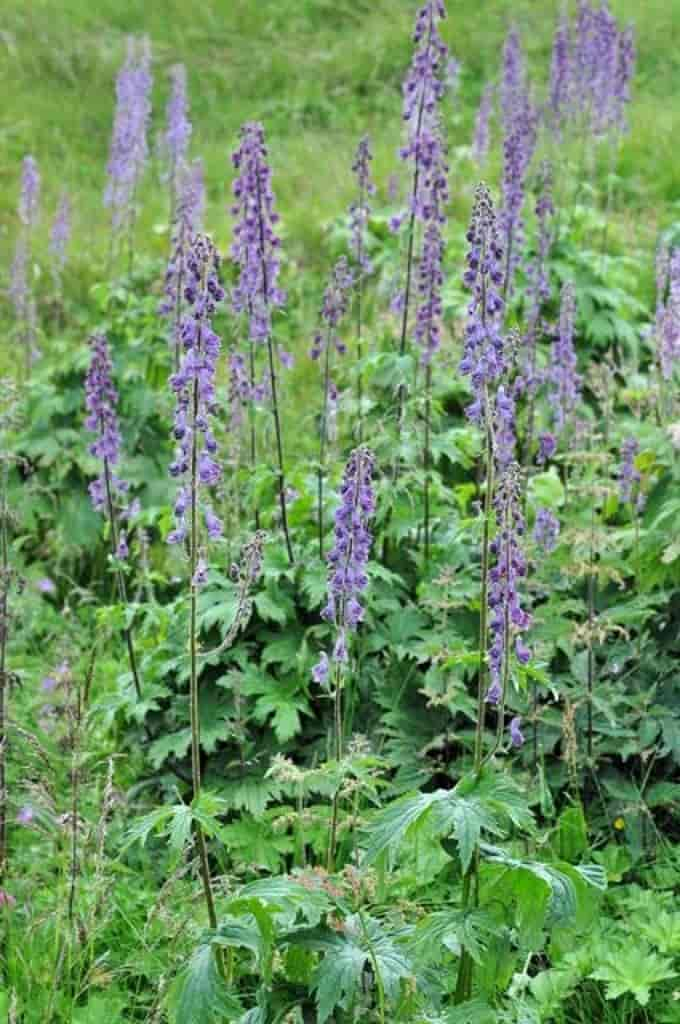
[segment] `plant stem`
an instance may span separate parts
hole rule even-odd
[[[198,589],[195,576],[198,562],[198,473],[197,430],[196,423],[199,402],[198,381],[193,383],[192,406],[191,490],[190,565],[190,613],[189,634],[190,656],[190,714],[193,804],[200,798],[201,783],[200,754],[200,724],[198,690],[197,606]],[[206,842],[201,826],[194,820],[193,826],[199,858],[199,865],[210,926],[213,930],[218,926],[212,889]]]
[[[0,884],[4,878],[7,868],[7,839],[6,820],[7,802],[6,779],[7,732],[8,703],[9,693],[7,667],[7,650],[9,630],[9,604],[8,600],[9,584],[8,506],[7,499],[7,467],[4,461],[0,467],[0,647]]]
[[[340,667],[335,663],[334,668],[334,713],[335,755],[339,770],[343,750],[342,707],[342,680]],[[334,869],[337,835],[339,800],[339,785],[334,794],[332,803],[331,826],[330,824],[327,858],[327,870],[331,873]]]
[[[78,808],[80,775],[79,766],[80,744],[80,734],[82,715],[82,705],[80,684],[76,683],[75,707],[71,714],[71,770],[70,774],[71,790],[71,843],[68,915],[69,923],[73,923],[78,865]]]
[[[107,505],[109,519],[112,557],[117,561],[118,553],[118,529],[112,491],[110,469],[108,459],[104,458],[103,462]],[[142,699],[142,690],[139,675],[131,626],[123,627],[123,633],[126,643],[130,668],[138,701]],[[127,589],[122,568],[116,567],[116,575],[121,603],[127,613],[128,603]]]
[[[424,449],[423,453],[424,471],[424,557],[426,572],[429,567],[430,557],[430,495],[431,473],[431,408],[432,386],[432,364],[428,361],[426,368],[425,395],[424,438]]]
[[[358,235],[358,249],[357,254],[358,266],[357,289],[357,302],[356,306],[357,318],[357,360],[358,364],[357,383],[358,444],[363,444],[363,371],[362,367],[363,357],[362,319],[363,313],[363,217],[365,202],[364,189],[362,185],[360,188],[359,209],[362,220],[361,229]]]
[[[281,424],[278,403],[273,341],[270,328],[267,337],[267,344],[272,400],[272,412],[274,421],[278,464],[278,492],[282,526],[289,561],[290,565],[294,565],[294,555],[288,525],[285,493],[286,489]],[[265,308],[269,309],[268,271],[265,256],[264,222],[261,205],[262,201],[259,175],[257,175],[257,203],[262,276],[263,298]]]
[[[319,557],[323,561],[324,513],[323,499],[325,468],[326,444],[327,440],[330,379],[330,349],[332,334],[332,330],[329,325],[326,338],[324,361],[323,394],[323,402],[320,429],[319,462],[317,473],[318,481],[318,527]]]
[[[588,759],[592,764],[593,748],[593,696],[595,667],[594,662],[594,635],[596,580],[596,575],[594,569],[594,529],[595,513],[594,506],[591,512],[591,523],[588,589],[587,595],[588,605],[588,638],[587,661],[587,753]]]
[[[251,474],[254,475],[257,464],[256,431],[255,422],[254,392],[255,382],[255,348],[254,341],[250,338],[249,345],[249,375],[250,389],[249,412],[250,442],[250,462]],[[260,530],[260,518],[259,507],[256,502],[254,511],[255,529]]]

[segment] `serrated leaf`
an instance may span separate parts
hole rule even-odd
[[[174,1024],[216,1024],[225,1020],[232,1021],[243,1014],[243,1008],[234,995],[229,992],[217,964],[215,953],[211,945],[201,945],[194,952],[172,988],[169,1001]]]

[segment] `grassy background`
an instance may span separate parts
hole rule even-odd
[[[368,129],[374,139],[376,176],[384,183],[396,165],[395,152],[399,139],[400,86],[411,52],[410,34],[415,7],[414,0],[204,0],[198,5],[181,0],[58,0],[2,0],[0,87],[3,99],[0,121],[0,256],[5,280],[13,246],[21,157],[31,151],[38,159],[43,177],[43,243],[60,188],[68,187],[75,199],[77,243],[71,281],[92,279],[107,245],[108,225],[102,199],[113,112],[115,75],[123,58],[126,34],[149,33],[154,53],[154,133],[162,127],[170,66],[180,60],[188,66],[193,127],[193,153],[204,157],[209,195],[208,226],[223,246],[229,239],[230,154],[239,125],[248,118],[266,122],[289,250],[303,266],[319,260],[325,224],[349,202],[352,184],[349,166],[358,135]],[[677,141],[680,131],[680,0],[612,0],[616,15],[636,21],[639,61],[630,133],[618,159],[628,211],[622,238],[648,236],[650,247],[657,229],[678,215],[680,180]],[[537,81],[546,80],[558,0],[455,0],[445,27],[446,38],[463,67],[461,113],[450,133],[454,147],[469,142],[476,103],[484,81],[497,75],[503,38],[511,15],[521,27]],[[163,229],[167,218],[164,192],[151,172],[141,229],[161,255],[167,244]],[[452,216],[463,223],[467,209],[454,180]],[[492,165],[489,177],[498,184],[498,166]]]

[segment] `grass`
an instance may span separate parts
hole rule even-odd
[[[37,155],[43,175],[45,209],[51,212],[64,185],[75,195],[78,244],[75,274],[91,282],[106,252],[109,225],[101,202],[113,110],[114,83],[128,33],[150,35],[154,56],[154,133],[162,127],[169,66],[180,60],[188,66],[194,131],[193,150],[205,159],[210,208],[208,223],[222,247],[229,239],[230,152],[239,126],[245,119],[262,119],[267,127],[289,250],[304,267],[323,258],[324,226],[348,204],[351,192],[349,165],[358,136],[367,129],[374,139],[376,176],[383,184],[396,165],[401,81],[410,56],[409,34],[415,6],[411,0],[211,0],[195,6],[176,0],[150,4],[137,0],[61,0],[5,0],[0,38],[3,111],[0,122],[3,158],[0,168],[0,253],[4,269],[9,265],[14,236],[20,160],[28,150]],[[638,216],[624,227],[627,235],[650,238],[679,214],[680,168],[674,152],[680,120],[680,50],[677,44],[680,0],[614,0],[614,13],[635,20],[638,35],[639,71],[631,117],[632,130],[620,154],[619,169]],[[454,146],[468,143],[476,101],[484,81],[497,74],[503,36],[511,16],[521,26],[530,57],[540,77],[546,75],[558,0],[486,0],[482,17],[478,0],[456,0],[444,30],[453,52],[463,63],[463,112],[451,135]],[[155,240],[158,255],[165,251],[167,211],[158,180],[149,189],[140,230]],[[454,194],[454,218],[462,220],[468,207]],[[41,225],[45,239],[49,217]]]

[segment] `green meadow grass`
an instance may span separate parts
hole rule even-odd
[[[368,129],[374,139],[376,176],[384,181],[396,165],[395,152],[399,139],[400,86],[411,51],[410,34],[415,6],[411,0],[210,0],[197,5],[175,0],[150,3],[139,0],[4,0],[0,39],[1,65],[0,252],[6,273],[13,243],[20,164],[23,153],[34,152],[41,166],[44,188],[44,211],[52,212],[62,186],[74,194],[77,226],[76,269],[91,280],[107,248],[108,223],[101,201],[114,104],[114,83],[128,34],[149,34],[154,54],[154,133],[162,127],[170,65],[181,60],[188,67],[194,132],[193,151],[205,160],[210,205],[208,225],[222,245],[229,237],[230,154],[239,125],[246,119],[262,119],[270,139],[276,187],[290,249],[304,265],[318,262],[323,251],[324,225],[348,204],[352,186],[349,166],[358,135]],[[628,229],[650,237],[673,216],[680,193],[680,162],[676,157],[680,115],[680,0],[613,0],[615,14],[636,21],[639,61],[630,133],[618,158],[628,207],[635,212]],[[461,114],[451,133],[454,147],[469,142],[475,105],[483,83],[497,74],[503,37],[511,17],[519,24],[538,82],[546,77],[558,0],[455,0],[444,30],[452,51],[463,63]],[[167,242],[160,229],[167,219],[164,191],[151,169],[140,230],[145,236],[143,247],[163,252]],[[497,185],[499,168],[491,166],[492,184]],[[462,211],[454,191],[454,216]]]

